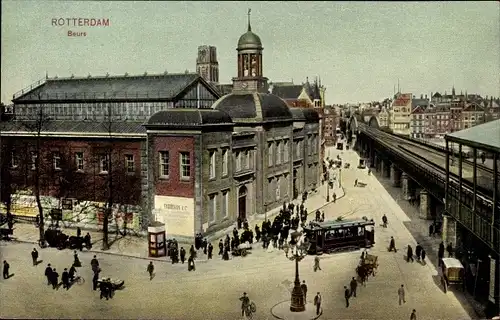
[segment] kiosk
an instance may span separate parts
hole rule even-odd
[[[153,222],[148,227],[148,257],[162,257],[166,256],[166,248],[165,243],[166,237],[165,224],[157,221]]]

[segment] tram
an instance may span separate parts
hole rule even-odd
[[[375,222],[372,220],[359,219],[359,220],[328,221],[322,222],[311,222],[303,228],[308,246],[308,253],[313,255],[325,253],[330,253],[371,247],[374,243],[374,230]]]

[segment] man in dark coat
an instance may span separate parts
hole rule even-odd
[[[261,232],[259,227],[256,223],[255,227],[256,241],[259,242],[261,237]]]
[[[78,238],[81,237],[81,231],[80,227],[77,227],[77,236]]]
[[[448,257],[453,257],[453,247],[451,242],[449,242],[448,247],[447,245],[446,249],[448,253]]]
[[[181,246],[180,253],[180,257],[182,264],[184,264],[186,256],[186,252],[184,248],[182,247]]]
[[[39,254],[37,250],[36,249],[35,247],[31,253],[33,264],[33,266],[36,266],[37,264]]]
[[[208,241],[205,239],[203,239],[202,243],[203,251],[206,256],[207,253],[208,245]]]
[[[223,241],[224,240],[220,239],[219,243],[218,247],[219,245],[219,251],[218,255],[222,255],[223,253],[224,246]]]
[[[87,233],[84,238],[84,243],[86,244],[87,248],[88,249],[90,250],[92,246],[91,241],[91,237],[89,233]]]
[[[321,306],[322,300],[320,293],[321,292],[317,292],[317,294],[314,299],[314,304],[316,307],[316,315],[319,315],[321,310]]]
[[[211,242],[210,244],[209,242],[207,251],[208,253],[208,259],[212,259],[213,251],[213,246]]]
[[[417,261],[421,261],[420,260],[422,249],[422,247],[418,242],[416,248],[415,252],[417,259]]]
[[[69,274],[66,267],[64,270],[61,277],[62,282],[63,286],[63,290],[65,287],[68,291],[70,286],[69,281]]]
[[[444,249],[444,244],[442,241],[439,245],[438,254],[438,266],[441,266],[442,260],[444,257],[445,247]]]
[[[76,270],[75,266],[73,264],[70,268],[69,273],[69,278],[71,282],[74,281]]]
[[[8,279],[10,274],[9,273],[10,266],[5,259],[3,262],[3,277],[4,279]]]
[[[407,262],[410,262],[410,259],[413,263],[414,261],[413,254],[413,250],[411,246],[412,245],[408,245],[407,250]]]
[[[48,264],[45,270],[45,275],[47,279],[47,285],[51,285],[51,275],[52,271],[51,264]]]
[[[344,286],[344,293],[346,305],[346,309],[347,308],[349,307],[349,299],[351,295],[351,294],[348,288],[346,287],[348,286]]]
[[[94,273],[98,273],[99,267],[99,263],[96,257],[96,255],[94,255],[92,260],[91,261],[91,267]]]
[[[397,250],[395,246],[395,241],[393,237],[391,236],[389,247],[389,252],[394,251],[396,254]]]
[[[52,282],[53,289],[57,289],[59,282],[59,275],[56,270],[55,268],[54,268],[51,274],[52,278],[51,279],[51,284]]]
[[[154,268],[153,262],[151,260],[147,267],[147,273],[148,271],[150,278],[150,282],[153,278]]]
[[[357,285],[358,284],[356,279],[354,278],[356,277],[352,277],[352,279],[350,283],[351,296],[356,297]]]

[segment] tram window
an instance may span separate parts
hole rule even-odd
[[[363,227],[358,227],[358,236],[363,236],[365,232],[365,228]]]

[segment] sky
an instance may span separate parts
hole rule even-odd
[[[247,31],[247,8],[251,8],[252,30],[259,35],[263,43],[264,75],[272,81],[292,81],[298,84],[319,77],[326,88],[326,104],[368,102],[392,96],[399,80],[401,91],[420,95],[438,91],[450,93],[453,85],[457,92],[479,93],[483,96],[500,96],[500,2],[492,2],[221,2],[125,1],[13,1],[2,2],[1,37],[1,101],[9,104],[14,93],[45,77],[61,77],[94,75],[155,74],[195,71],[198,45],[212,45],[217,47],[221,83],[231,83],[231,79],[236,73],[236,47],[239,36]],[[109,19],[109,26],[52,26],[52,20],[60,18],[96,18]],[[86,36],[68,36],[68,31],[86,33]]]

